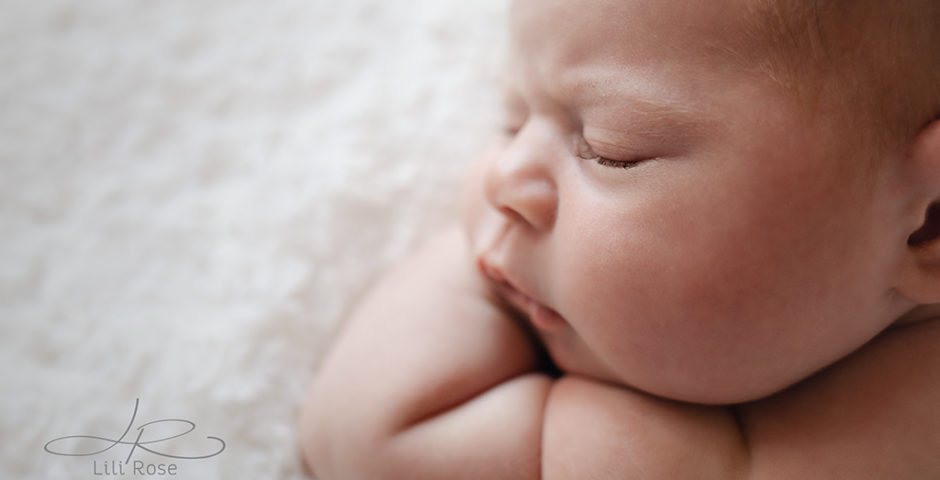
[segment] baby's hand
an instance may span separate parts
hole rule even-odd
[[[539,366],[539,351],[530,334],[502,310],[474,267],[461,234],[455,228],[437,238],[385,277],[354,313],[350,322],[327,358],[312,389],[302,419],[304,456],[320,480],[360,478],[459,479],[538,479],[541,430],[544,404],[551,381],[549,377],[536,371]]]

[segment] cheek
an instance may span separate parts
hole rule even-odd
[[[568,272],[563,278],[566,284],[559,289],[571,294],[565,298],[572,324],[577,333],[603,357],[619,359],[626,357],[647,369],[661,369],[678,360],[678,354],[690,354],[701,349],[702,334],[716,327],[715,322],[728,317],[720,312],[728,302],[730,283],[721,278],[740,268],[734,258],[729,258],[725,246],[706,234],[710,226],[697,224],[698,215],[691,215],[675,202],[659,207],[647,206],[635,198],[628,210],[591,211],[578,217],[578,226],[569,227],[568,254],[558,256],[562,260],[561,271]]]
[[[687,312],[705,312],[720,309],[745,313],[750,306],[785,303],[794,295],[809,296],[833,291],[832,282],[857,260],[864,249],[864,232],[872,224],[865,200],[869,194],[844,179],[839,183],[831,172],[791,168],[785,171],[742,175],[726,172],[708,180],[706,174],[679,176],[670,184],[661,183],[659,189],[637,190],[605,201],[591,199],[592,208],[576,208],[580,215],[564,218],[569,252],[559,257],[573,262],[565,267],[579,273],[572,279],[580,285],[591,284],[611,302],[633,305],[655,304],[656,309],[672,308]],[[659,305],[662,298],[668,298],[668,305]]]
[[[679,203],[673,202],[661,208],[645,209],[638,205],[630,212],[598,213],[581,217],[587,224],[572,230],[580,233],[569,254],[562,257],[571,263],[562,268],[571,273],[567,278],[579,293],[576,298],[570,298],[573,308],[591,321],[585,328],[598,330],[599,339],[619,331],[624,332],[634,341],[653,341],[659,349],[670,343],[683,343],[680,337],[686,334],[694,338],[696,328],[714,329],[715,323],[727,318],[728,305],[738,304],[741,284],[753,285],[761,272],[750,271],[747,261],[739,255],[741,248],[740,242],[732,242],[720,224],[700,221],[705,216],[700,204],[693,213]]]
[[[624,201],[591,202],[595,205],[628,205],[624,208],[588,209],[581,215],[565,219],[567,253],[559,256],[565,284],[559,290],[574,292],[564,300],[573,315],[572,323],[579,335],[622,371],[643,371],[653,385],[667,377],[682,387],[661,387],[678,391],[692,384],[716,385],[735,377],[746,387],[726,386],[727,392],[739,388],[770,389],[791,381],[841,353],[847,314],[868,287],[864,279],[872,274],[864,259],[866,248],[851,239],[860,237],[869,221],[860,195],[850,187],[833,190],[824,175],[802,180],[803,172],[794,171],[792,175],[778,175],[776,182],[731,181],[721,184],[698,181],[670,186],[662,192],[637,192]],[[870,331],[846,341],[855,342]]]

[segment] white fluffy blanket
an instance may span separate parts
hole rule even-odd
[[[269,0],[262,2],[242,0],[7,0],[0,16],[0,382],[0,479],[174,478],[179,479],[304,479],[295,442],[298,405],[325,346],[345,314],[377,272],[455,214],[455,187],[496,123],[505,11],[504,0]],[[212,454],[220,444],[209,435],[226,442],[221,454],[198,460],[169,457]],[[196,429],[174,440],[154,441],[189,430],[191,421]]]

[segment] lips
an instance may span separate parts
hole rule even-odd
[[[501,270],[480,259],[477,264],[481,272],[509,303],[525,314],[536,327],[543,329],[556,328],[565,324],[565,320],[554,310],[536,300],[519,288],[517,284],[508,279]]]

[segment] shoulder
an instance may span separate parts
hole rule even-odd
[[[852,355],[803,382],[770,398],[737,407],[750,450],[752,479],[795,478],[881,478],[904,479],[937,478],[940,473],[940,365],[940,318],[894,327],[884,332]]]

